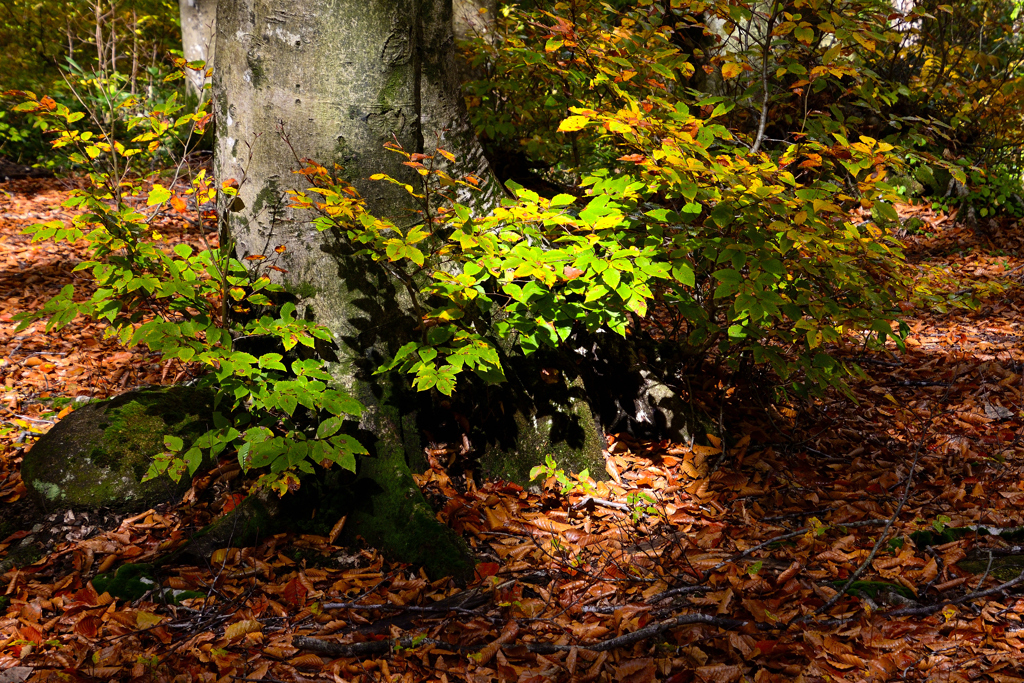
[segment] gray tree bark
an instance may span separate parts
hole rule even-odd
[[[208,68],[212,66],[215,52],[217,0],[179,0],[179,5],[183,55],[187,62],[205,61]],[[200,71],[189,71],[187,75],[187,84],[188,92],[197,98],[202,98],[204,85],[210,82]]]

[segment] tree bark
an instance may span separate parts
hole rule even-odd
[[[217,0],[179,0],[179,5],[183,55],[187,62],[206,61],[207,68],[212,67],[215,51]],[[200,71],[187,71],[187,87],[189,94],[197,98],[203,98],[203,87],[209,82]]]

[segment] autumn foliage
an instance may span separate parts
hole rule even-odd
[[[235,509],[255,490],[295,491],[301,473],[356,469],[365,448],[348,432],[363,407],[335,385],[313,350],[329,333],[304,319],[278,282],[277,249],[238,260],[217,229],[238,183],[217,184],[191,155],[167,172],[158,163],[194,143],[211,119],[204,109],[184,111],[175,96],[148,102],[112,73],[78,81],[103,108],[98,116],[61,97],[19,90],[17,112],[46,122],[54,149],[69,151],[77,181],[9,181],[0,195],[0,344],[4,344],[0,495],[15,522],[0,526],[0,681],[457,680],[645,681],[1021,680],[1024,474],[1020,277],[1024,237],[1013,218],[1020,162],[1008,149],[1020,136],[1018,10],[1007,3],[737,2],[580,2],[502,8],[495,40],[465,46],[468,73],[488,76],[465,85],[470,116],[490,151],[520,160],[501,206],[477,216],[460,200],[477,182],[447,173],[459,150],[438,149],[437,158],[391,146],[424,181],[408,188],[421,220],[404,228],[369,214],[354,188],[314,159],[294,168],[309,184],[290,199],[317,226],[388,268],[418,317],[417,339],[380,363],[377,373],[405,372],[419,391],[454,397],[467,382],[502,383],[508,354],[570,349],[583,336],[614,335],[636,348],[669,350],[686,399],[714,421],[716,431],[685,442],[607,434],[605,472],[565,473],[553,459],[534,469],[534,487],[479,479],[465,443],[429,443],[417,482],[441,519],[466,539],[477,559],[475,576],[464,585],[338,542],[347,519],[307,510],[317,533],[285,532],[199,556],[187,554],[193,531]],[[103,511],[43,515],[26,510],[19,461],[35,437],[74,408],[73,399],[195,378],[218,391],[217,427],[192,444],[168,439],[150,474],[192,481],[184,499],[127,518]],[[249,354],[240,339],[272,337],[281,350]]]

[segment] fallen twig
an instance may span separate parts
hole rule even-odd
[[[809,621],[813,616],[827,612],[832,607],[845,595],[847,590],[862,576],[873,561],[880,548],[885,541],[889,531],[902,511],[910,495],[917,466],[924,449],[924,435],[917,445],[916,452],[907,476],[904,492],[898,504],[886,523],[871,551],[845,583],[828,601],[812,613],[791,620],[787,625]],[[922,434],[926,434],[928,430],[922,430]],[[856,523],[851,523],[845,526],[852,526]]]
[[[570,651],[574,649],[602,652],[630,646],[676,627],[692,624],[703,624],[729,629],[737,629],[752,623],[744,620],[731,619],[697,613],[680,615],[645,627],[629,633],[594,643],[572,645],[538,642],[506,643],[510,646],[524,646],[530,653],[545,654]],[[347,644],[300,636],[292,639],[292,646],[334,657],[356,657],[385,654],[394,650],[413,648],[424,644],[452,651],[467,651],[465,648],[434,639],[419,637],[407,637]],[[759,628],[771,628],[770,625],[754,624]]]
[[[587,495],[578,503],[571,506],[571,509],[575,511],[585,508],[590,503],[613,509],[624,511],[628,511],[630,509],[628,504],[608,500]]]
[[[885,617],[912,616],[924,616],[929,615],[951,605],[955,606],[976,599],[1000,593],[1019,584],[1024,583],[1024,570],[1017,577],[992,588],[982,591],[976,591],[952,600],[946,600],[935,604],[918,607],[904,608],[885,613]]]

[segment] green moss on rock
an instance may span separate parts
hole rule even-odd
[[[983,574],[987,571],[999,581],[1008,581],[1017,577],[1024,571],[1024,555],[1018,554],[1017,555],[997,556],[993,558],[990,565],[987,557],[962,560],[956,564],[961,569],[978,575]]]
[[[25,456],[22,467],[22,476],[33,500],[44,509],[91,509],[105,507],[126,511],[139,510],[170,499],[188,487],[186,479],[176,485],[166,477],[144,483],[140,482],[154,455],[162,452],[164,435],[174,434],[189,442],[207,430],[212,412],[212,398],[208,392],[188,387],[173,387],[166,389],[146,389],[130,392],[110,400],[92,402],[70,414],[39,440]]]
[[[489,444],[480,460],[481,468],[488,477],[512,481],[524,486],[529,484],[529,472],[535,466],[543,463],[549,454],[564,471],[577,473],[587,469],[595,479],[604,478],[605,466],[600,435],[588,404],[584,400],[572,399],[551,414],[541,415],[528,409],[518,409],[513,417],[517,430],[513,447],[507,448],[497,443]]]

